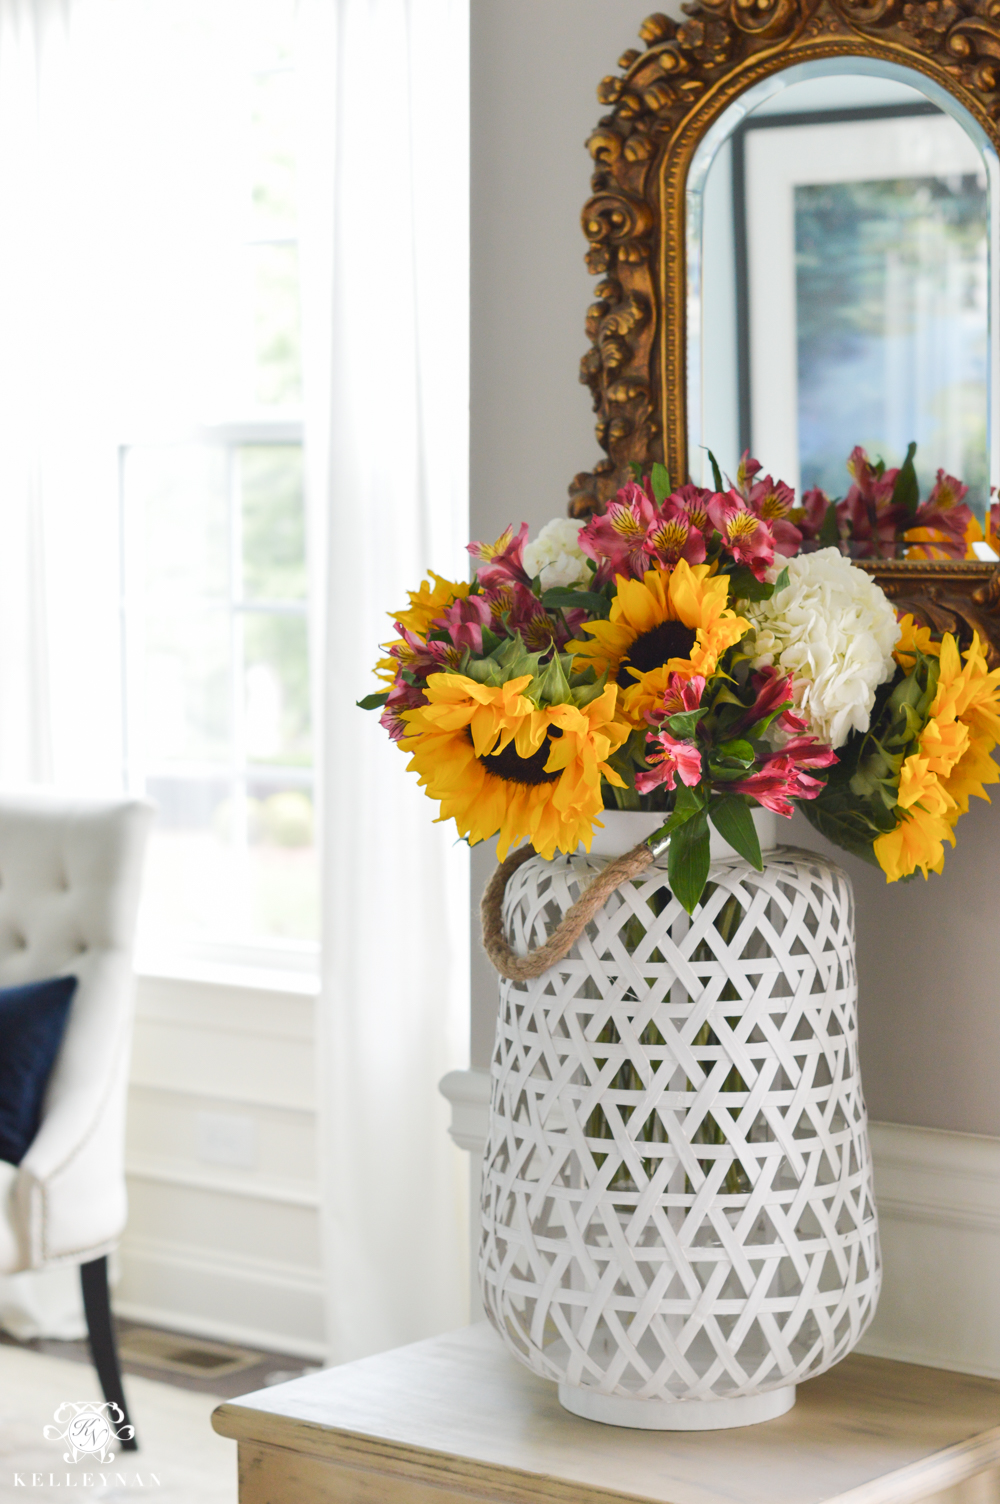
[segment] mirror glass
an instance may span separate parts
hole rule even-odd
[[[688,177],[688,364],[689,466],[693,479],[710,485],[709,447],[729,475],[746,448],[800,493],[816,485],[836,497],[851,483],[844,464],[854,444],[896,466],[913,439],[922,494],[928,493],[939,466],[969,484],[968,502],[981,518],[997,476],[988,396],[996,365],[996,331],[991,340],[991,213],[996,214],[996,156],[982,132],[947,95],[909,70],[859,60],[801,65],[766,81],[729,108],[700,146]]]

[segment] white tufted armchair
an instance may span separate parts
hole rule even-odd
[[[132,949],[144,850],[153,811],[145,802],[80,800],[33,793],[0,796],[0,989],[61,974],[77,976],[78,984],[46,1095],[41,1126],[18,1168],[0,1163],[0,1274],[64,1264],[80,1265],[91,1349],[106,1398],[124,1406],[108,1304],[106,1255],[117,1243],[125,1225],[124,1133],[133,1005]]]

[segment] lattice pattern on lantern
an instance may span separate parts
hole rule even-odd
[[[657,868],[615,893],[566,960],[530,984],[502,983],[483,1186],[480,1274],[487,1313],[513,1353],[548,1379],[616,1394],[663,1400],[743,1396],[794,1383],[833,1365],[855,1345],[873,1316],[881,1277],[865,1109],[858,1064],[852,893],[847,875],[812,853],[781,848],[759,874],[740,859],[714,863],[701,905],[690,919],[665,887],[666,874]],[[526,862],[510,880],[504,909],[508,940],[522,954],[543,941],[601,864],[579,855]]]

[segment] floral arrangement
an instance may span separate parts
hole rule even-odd
[[[491,542],[468,545],[476,567],[470,583],[430,576],[393,617],[396,633],[375,669],[385,688],[362,701],[410,757],[409,769],[470,844],[498,834],[500,856],[525,839],[544,857],[589,846],[605,808],[662,811],[671,889],[690,912],[707,882],[711,825],[759,871],[763,863],[750,811],[758,805],[789,817],[798,806],[831,841],[881,867],[890,881],[940,869],[958,817],[1000,777],[992,752],[1000,737],[1000,670],[990,670],[978,637],[963,655],[951,634],[938,638],[906,617],[900,622],[879,586],[844,553],[879,555],[902,539],[911,547],[965,553],[973,522],[961,483],[941,473],[927,502],[920,503],[911,448],[903,467],[889,471],[856,448],[848,462],[854,484],[842,502],[812,490],[797,508],[793,491],[746,455],[728,484],[713,461],[714,490],[689,484],[673,490],[663,465],[623,486],[604,514],[582,522],[556,518],[530,541],[526,523]]]

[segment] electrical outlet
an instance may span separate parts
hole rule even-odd
[[[197,1157],[203,1162],[247,1169],[256,1169],[258,1161],[256,1125],[250,1115],[209,1112],[201,1111],[196,1114]]]

